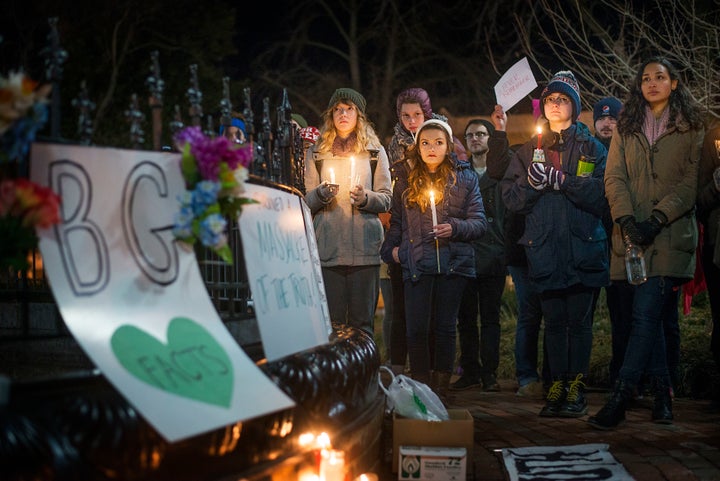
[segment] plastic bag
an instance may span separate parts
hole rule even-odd
[[[388,407],[399,415],[410,418],[432,421],[442,421],[450,419],[447,410],[438,396],[427,385],[402,374],[396,376],[387,366],[380,366],[389,373],[392,379],[387,389],[379,379],[380,386],[387,396]]]

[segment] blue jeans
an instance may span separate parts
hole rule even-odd
[[[632,303],[622,307],[621,315],[626,319],[631,319],[631,328],[623,363],[619,373],[619,379],[636,386],[644,373],[651,377],[668,378],[668,373],[664,327],[664,318],[668,303],[677,298],[677,291],[672,289],[684,282],[677,278],[659,277],[649,277],[645,283],[637,286],[626,285],[632,297]]]
[[[502,301],[502,295],[506,280],[505,276],[471,278],[466,287],[460,306],[457,322],[460,350],[460,365],[463,370],[463,374],[475,379],[485,381],[495,377],[499,364],[500,336],[500,312]],[[478,313],[480,317],[480,330],[478,330]]]
[[[517,302],[518,314],[516,328],[515,351],[516,377],[520,386],[540,380],[537,369],[538,361],[538,346],[539,336],[542,320],[542,313],[539,294],[531,283],[528,277],[528,270],[526,266],[507,266],[514,284]]]
[[[545,322],[545,340],[549,357],[550,372],[554,380],[572,377],[581,373],[587,377],[592,346],[592,330],[593,308],[596,289],[578,284],[562,290],[546,291],[541,294],[541,300],[543,315]]]
[[[421,275],[418,281],[407,280],[404,284],[407,337],[407,346],[412,376],[428,376],[431,369],[442,372],[451,372],[455,362],[456,332],[456,321],[461,300],[468,278],[455,275]],[[431,363],[430,346],[431,330],[434,334],[434,363]]]

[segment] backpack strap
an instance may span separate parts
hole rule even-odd
[[[379,149],[369,149],[368,151],[370,155],[371,178],[371,190],[374,190],[374,176],[376,168],[379,158]]]

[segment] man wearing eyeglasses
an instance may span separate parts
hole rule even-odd
[[[487,392],[496,392],[500,390],[496,377],[499,360],[500,338],[500,306],[507,275],[504,257],[504,241],[503,230],[505,209],[501,197],[498,181],[489,176],[488,167],[499,163],[507,165],[509,147],[505,129],[507,117],[499,104],[491,116],[493,122],[480,118],[470,120],[465,129],[465,137],[467,148],[471,155],[470,161],[479,178],[479,184],[488,222],[488,229],[481,239],[473,241],[477,276],[467,284],[460,306],[457,323],[460,348],[461,377],[450,386],[450,390],[463,390],[480,386]],[[480,317],[480,332],[478,332],[478,313]]]

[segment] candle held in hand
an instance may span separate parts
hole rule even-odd
[[[336,182],[335,173],[333,168],[329,168],[329,172],[330,182],[331,184],[335,184]]]
[[[432,218],[432,223],[433,227],[437,226],[437,215],[435,203],[435,195],[433,190],[430,190],[429,195],[430,203]]]
[[[542,137],[542,128],[541,126],[537,126],[538,141],[537,142],[537,149],[541,149],[542,147],[541,139]]]

